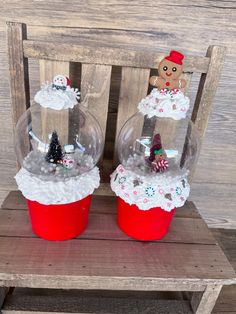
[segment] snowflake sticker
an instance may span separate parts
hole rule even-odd
[[[119,178],[119,184],[123,184],[126,180],[126,177],[123,176]]]
[[[182,191],[180,187],[177,187],[176,189],[176,193],[177,195],[181,195],[182,193]]]
[[[150,186],[146,188],[145,191],[146,196],[151,197],[153,197],[155,194],[155,189],[152,187]]]

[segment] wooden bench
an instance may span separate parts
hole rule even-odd
[[[188,202],[176,212],[169,234],[160,241],[142,242],[134,241],[119,230],[116,223],[116,201],[109,188],[109,184],[104,182],[93,198],[88,229],[78,238],[64,242],[49,242],[38,238],[32,233],[25,200],[18,191],[10,192],[3,204],[0,213],[0,284],[1,288],[0,307],[4,301],[2,313],[60,312],[93,313],[138,313],[137,305],[142,313],[211,313],[222,286],[236,283],[236,274],[192,202]],[[71,62],[81,62],[81,87],[82,99],[86,99],[86,104],[98,119],[105,135],[106,131],[112,65],[122,67],[115,139],[124,122],[137,111],[137,104],[147,93],[150,70],[156,68],[163,55],[153,52],[125,50],[109,47],[98,47],[82,46],[71,43],[47,42],[27,40],[25,24],[8,23],[8,32],[10,75],[13,121],[14,127],[21,114],[30,106],[28,64],[28,58],[40,59],[40,80],[50,79],[59,72],[70,75]],[[189,86],[193,72],[201,73],[198,91],[192,114],[192,119],[198,128],[202,140],[204,136],[213,99],[218,83],[225,48],[214,46],[210,46],[205,57],[186,57],[184,77],[188,80]],[[60,299],[51,297],[54,301],[54,306],[44,306],[50,291],[46,295],[29,293],[27,289],[24,294],[11,294],[11,287],[59,289],[78,289],[82,296],[63,295],[74,304],[60,307]],[[188,292],[189,301],[184,298],[173,301],[159,299],[148,302],[144,297],[145,305],[137,296],[135,302],[120,298],[121,291],[139,292],[152,294],[156,291]],[[85,297],[81,290],[96,291],[95,296]],[[105,170],[108,160],[102,159],[100,166]],[[114,150],[114,166],[116,163],[116,151]]]

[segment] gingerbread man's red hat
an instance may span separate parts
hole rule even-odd
[[[169,56],[165,57],[165,59],[180,65],[182,65],[182,61],[184,57],[184,55],[177,51],[173,50],[171,51]]]

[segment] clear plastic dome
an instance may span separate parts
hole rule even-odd
[[[34,103],[20,118],[16,127],[16,146],[15,144],[17,159],[23,168],[36,175],[51,177],[73,177],[89,171],[95,166],[101,156],[103,150],[104,142],[102,131],[100,125],[93,115],[80,105],[76,105],[73,109],[55,110],[47,108],[43,108],[39,105]]]
[[[138,112],[127,121],[122,128],[118,137],[118,156],[121,163],[124,167],[141,175],[146,175],[151,173],[155,173],[161,175],[164,173],[175,176],[187,171],[191,171],[197,160],[199,148],[199,135],[195,126],[191,120],[187,119],[176,120],[169,118],[159,118],[155,117],[149,118]]]

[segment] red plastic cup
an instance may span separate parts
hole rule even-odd
[[[135,205],[130,205],[123,200],[122,198],[118,197],[118,224],[121,230],[129,236],[135,239],[143,241],[159,240],[164,237],[167,233],[174,214],[176,207],[169,212],[168,212],[159,207],[152,208],[148,210],[141,210]]]
[[[35,234],[44,239],[47,240],[59,241],[72,239],[78,236],[86,229],[88,221],[88,217],[91,200],[91,194],[85,198],[79,201],[71,203],[65,204],[51,205],[47,205],[41,204],[35,201],[27,200],[28,204],[30,218],[33,230]]]

